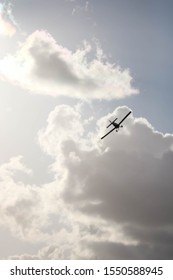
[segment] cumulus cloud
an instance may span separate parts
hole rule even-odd
[[[88,247],[92,252],[89,258],[127,258],[131,259],[136,258],[142,259],[149,258],[173,258],[172,244],[173,232],[173,220],[172,215],[173,207],[172,199],[173,195],[172,184],[173,177],[172,173],[173,157],[172,145],[173,143],[173,135],[163,134],[155,130],[147,120],[143,118],[136,118],[132,115],[125,121],[124,126],[118,134],[114,133],[110,134],[104,141],[99,141],[99,136],[103,135],[106,121],[117,116],[121,119],[130,108],[120,107],[111,114],[97,121],[97,131],[92,134],[86,135],[81,128],[81,133],[77,138],[73,140],[74,128],[70,135],[70,129],[71,125],[68,119],[70,119],[68,114],[63,115],[63,122],[67,124],[62,132],[62,121],[59,117],[59,112],[63,109],[69,112],[74,123],[76,122],[78,128],[80,119],[75,109],[68,106],[59,106],[49,115],[47,127],[39,133],[39,141],[45,151],[57,160],[61,160],[61,175],[64,174],[63,179],[61,196],[65,204],[69,205],[73,210],[80,214],[90,218],[95,217],[97,221],[105,222],[110,231],[107,231],[106,238],[97,236],[95,240],[85,240]],[[63,137],[66,130],[69,137]],[[87,144],[83,139],[87,139]],[[50,117],[54,114],[54,118]]]
[[[21,181],[17,180],[15,176],[17,172],[23,172],[29,174],[32,172],[23,164],[21,155],[17,157],[12,158],[6,163],[0,166],[0,189],[1,193],[0,202],[0,207],[1,219],[0,223],[10,229],[13,234],[24,240],[27,240],[31,242],[36,242],[46,240],[49,234],[47,233],[53,231],[52,227],[54,213],[61,213],[61,215],[57,216],[56,224],[59,224],[58,231],[64,230],[66,226],[63,222],[62,216],[65,215],[63,210],[61,208],[61,202],[59,201],[58,205],[52,202],[52,198],[54,202],[58,199],[58,195],[56,195],[56,182],[50,186],[50,191],[47,185],[40,186],[34,185],[29,185],[25,184]]]
[[[39,139],[42,141],[43,147],[48,154],[53,156],[58,155],[58,154],[61,150],[62,146],[65,141],[71,142],[75,146],[75,142],[79,142],[81,137],[84,133],[84,129],[82,125],[81,114],[80,116],[79,110],[73,108],[65,105],[60,105],[62,106],[57,106],[49,115],[47,121],[47,125],[46,129],[42,129],[38,134],[39,135]]]
[[[97,232],[97,228],[91,227],[92,221],[89,221],[85,224],[80,222],[80,218],[73,213],[63,201],[60,196],[61,190],[61,181],[56,180],[46,185],[40,185],[42,186],[25,184],[21,181],[16,180],[15,176],[17,172],[22,172],[30,175],[31,171],[24,164],[21,156],[16,156],[0,166],[0,190],[1,194],[0,199],[0,216],[1,214],[0,226],[11,232],[10,236],[14,237],[22,247],[27,244],[31,244],[32,247],[40,248],[38,252],[33,255],[29,255],[27,252],[20,255],[12,255],[8,257],[11,259],[69,259],[81,258],[81,251],[82,241],[87,231],[89,240],[93,240],[89,236],[93,237],[93,231]],[[87,249],[85,247],[82,251],[82,258],[85,257]],[[7,243],[8,238],[7,236],[6,247],[11,246]],[[11,251],[9,247],[7,251]],[[0,258],[4,258],[1,254]]]
[[[27,174],[31,174],[32,172],[32,170],[25,166],[22,162],[23,157],[22,156],[18,156],[16,157],[12,157],[9,161],[8,163],[3,163],[5,164],[1,165],[0,172],[0,176],[1,180],[7,179],[10,180],[10,179],[15,173],[20,171]]]
[[[11,37],[12,36],[16,33],[16,29],[14,19],[12,15],[11,4],[7,5],[0,3],[0,35],[9,36]]]
[[[132,78],[127,68],[123,70],[118,66],[110,63],[105,60],[104,55],[100,56],[101,50],[97,50],[96,55],[89,59],[88,54],[93,54],[91,46],[87,43],[85,43],[83,48],[80,48],[73,52],[57,43],[53,37],[47,31],[36,31],[28,37],[24,43],[20,45],[18,52],[14,55],[9,55],[0,61],[0,75],[2,79],[7,80],[20,86],[28,89],[35,93],[44,94],[55,96],[65,95],[73,98],[92,99],[104,99],[121,98],[138,93],[137,89],[133,88],[132,83]]]
[[[32,171],[23,165],[22,161],[22,157],[18,156],[9,160],[10,161],[0,166],[0,178],[1,200],[1,205],[0,209],[1,215],[1,223],[13,229],[18,234],[22,236],[24,232],[23,233],[23,229],[30,228],[30,224],[32,224],[32,216],[33,212],[31,211],[34,207],[38,201],[38,196],[36,195],[37,191],[32,188],[23,185],[22,182],[15,181],[14,178],[16,172],[20,172],[29,173]]]
[[[173,177],[172,171],[173,159],[173,135],[160,133],[144,118],[135,118],[132,113],[125,121],[123,127],[117,134],[115,131],[103,140],[99,138],[104,134],[108,119],[114,119],[116,115],[120,121],[130,108],[120,107],[110,114],[95,121],[95,130],[91,133],[88,128],[88,121],[83,119],[79,106],[58,105],[49,115],[45,127],[41,129],[38,135],[38,141],[44,152],[50,155],[54,160],[52,167],[55,177],[54,181],[44,185],[28,185],[16,179],[16,172],[23,172],[30,175],[32,171],[24,165],[21,155],[11,159],[6,163],[0,166],[0,189],[1,193],[0,202],[1,225],[9,228],[12,234],[20,240],[36,244],[40,244],[38,252],[32,255],[26,252],[20,255],[14,255],[9,258],[24,259],[143,259],[172,259],[173,255],[172,241],[173,237],[172,199],[173,195],[172,185]]]

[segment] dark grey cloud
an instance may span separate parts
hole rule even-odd
[[[72,168],[72,173],[69,172],[68,185],[73,181],[75,186],[81,183],[81,178],[84,183],[84,188],[81,195],[77,195],[72,191],[68,189],[64,192],[64,198],[70,201],[75,201],[81,210],[92,215],[97,214],[103,216],[104,218],[114,220],[115,222],[154,225],[168,225],[173,223],[173,219],[172,215],[173,207],[172,201],[173,193],[172,184],[173,176],[171,171],[171,167],[173,162],[173,154],[171,151],[168,155],[164,155],[161,159],[155,158],[149,155],[145,158],[144,155],[141,159],[137,153],[119,151],[115,152],[110,150],[105,155],[98,156],[94,158],[88,154],[88,159],[82,160],[79,164]],[[93,199],[100,201],[98,204],[92,204]]]
[[[163,244],[154,246],[153,244],[149,245],[144,243],[141,243],[137,245],[126,245],[122,243],[118,243],[108,242],[104,241],[106,242],[95,242],[91,244],[89,244],[89,247],[93,249],[94,254],[93,255],[93,259],[103,259],[107,260],[108,259],[129,260],[157,260],[168,259],[172,260],[173,258],[173,247],[171,244],[167,245]]]
[[[147,227],[143,226],[139,226],[139,225],[135,227],[136,226],[127,225],[129,226],[124,227],[125,232],[130,236],[131,236],[137,240],[144,243],[145,244],[159,246],[157,245],[163,246],[165,245],[170,246],[170,244],[173,244],[173,228],[172,226],[164,227],[158,226],[160,227],[155,227],[149,226]]]

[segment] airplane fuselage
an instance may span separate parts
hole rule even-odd
[[[119,128],[119,124],[118,124],[114,122],[112,124],[115,128]]]

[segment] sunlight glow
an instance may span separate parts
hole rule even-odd
[[[5,35],[10,36],[10,37],[14,35],[16,31],[15,27],[10,24],[9,22],[5,21],[2,17],[2,15],[0,15],[0,35]]]

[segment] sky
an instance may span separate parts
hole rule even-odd
[[[173,4],[171,0],[109,0],[50,0],[8,0],[0,2],[0,191],[0,259],[161,259],[173,259],[173,174],[172,170],[173,162],[172,90],[173,84],[172,74],[173,59],[172,55],[173,43],[172,29],[173,19]],[[117,116],[119,122],[129,111],[133,112],[124,122],[118,133],[114,131],[102,140],[100,138],[109,130],[105,127]]]

